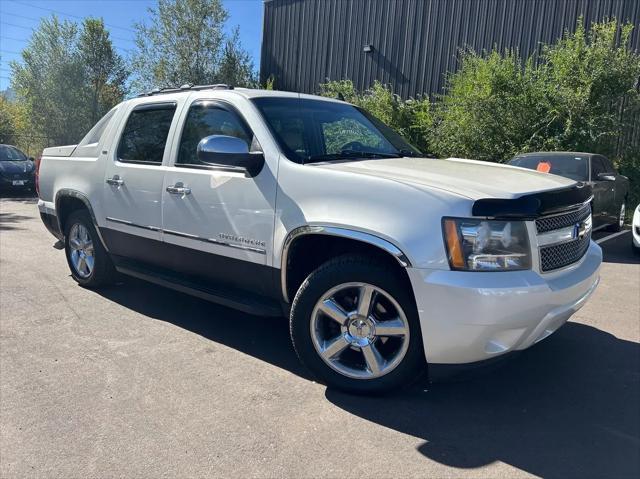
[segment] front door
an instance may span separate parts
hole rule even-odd
[[[612,181],[600,179],[598,175],[607,173],[607,169],[602,157],[595,155],[591,157],[591,184],[594,196],[593,203],[593,217],[594,227],[598,227],[610,223],[613,215],[615,215],[614,208],[615,183]]]
[[[117,135],[109,155],[104,182],[103,202],[104,222],[103,236],[111,254],[153,263],[152,253],[160,245],[162,220],[161,211],[162,191],[165,169],[163,165],[167,141],[176,111],[176,102],[158,102],[131,107],[125,125]]]
[[[272,255],[276,180],[268,160],[258,175],[251,177],[239,171],[229,171],[229,167],[200,163],[195,149],[202,138],[212,135],[233,136],[244,140],[252,151],[260,149],[256,138],[239,110],[227,103],[217,100],[197,100],[191,104],[184,114],[185,118],[182,132],[175,135],[176,140],[169,166],[166,171],[163,192],[163,241],[170,247],[167,254],[170,268],[200,283],[208,281],[215,288],[227,288],[231,291],[245,290],[272,297],[274,286],[273,271],[268,262]]]

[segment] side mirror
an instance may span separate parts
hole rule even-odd
[[[615,177],[613,174],[609,173],[599,173],[597,176],[597,180],[602,181],[615,181]]]
[[[231,169],[245,172],[252,177],[257,175],[261,170],[264,164],[264,155],[260,152],[250,152],[247,143],[243,140],[236,137],[224,135],[212,135],[204,138],[200,141],[197,147],[197,157],[199,161],[205,164],[227,166]]]
[[[33,157],[28,157],[28,160],[34,162],[35,164],[35,158]]]

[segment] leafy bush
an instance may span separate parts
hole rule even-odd
[[[397,130],[425,153],[430,152],[440,157],[456,156],[504,163],[520,152],[559,150],[601,153],[610,157],[622,173],[630,178],[632,190],[629,200],[630,206],[640,202],[640,148],[638,136],[632,138],[634,123],[640,121],[640,55],[631,49],[630,42],[633,26],[612,20],[593,24],[587,30],[580,18],[574,33],[567,32],[557,43],[543,47],[539,58],[521,58],[517,50],[496,51],[477,53],[468,49],[461,52],[458,71],[448,75],[444,93],[432,104],[425,98],[402,100],[393,94],[389,87],[377,82],[366,92],[357,92],[349,79],[321,84],[321,94],[344,99],[367,110]]]

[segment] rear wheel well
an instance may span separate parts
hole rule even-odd
[[[411,284],[406,270],[393,255],[374,245],[349,238],[319,234],[308,234],[295,239],[289,248],[286,265],[286,287],[287,297],[292,300],[302,283],[308,275],[324,263],[335,257],[347,254],[356,254],[374,259],[392,270],[397,271],[406,283],[405,286],[411,291]]]
[[[62,234],[64,234],[66,227],[66,222],[73,211],[84,210],[90,211],[85,202],[77,197],[65,195],[58,199],[56,206],[56,211],[58,216]]]

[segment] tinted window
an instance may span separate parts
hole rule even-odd
[[[176,104],[157,104],[138,107],[131,112],[122,134],[118,148],[118,157],[121,162],[136,162],[161,164],[169,130],[176,108]]]
[[[0,145],[0,161],[14,161],[18,160],[22,161],[27,160],[26,155],[16,148],[10,146],[4,145]]]
[[[541,172],[554,174],[566,177],[578,181],[588,181],[588,157],[575,155],[529,155],[514,158],[508,163],[511,165],[536,170]]]
[[[180,143],[177,164],[189,164],[198,165],[202,164],[197,157],[197,145],[203,138],[213,135],[224,135],[239,138],[246,142],[248,149],[252,150],[252,134],[242,120],[233,112],[226,109],[221,105],[210,102],[197,102],[190,107],[185,123]]]
[[[329,101],[292,98],[274,98],[266,97],[253,100],[265,119],[280,146],[290,159],[301,163],[313,161],[324,161],[353,158],[417,156],[420,152],[410,145],[397,134],[377,120],[352,105]]]
[[[598,174],[604,173],[608,172],[603,161],[601,157],[597,156],[593,156],[591,162],[591,163],[592,180],[596,180]]]
[[[600,157],[604,165],[604,167],[607,173],[614,173],[616,172],[615,168],[611,162],[607,157],[601,156]]]

